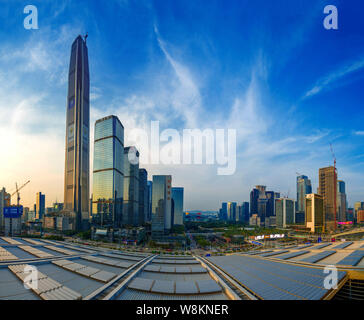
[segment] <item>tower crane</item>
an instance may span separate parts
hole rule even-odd
[[[17,206],[19,206],[20,200],[20,195],[19,191],[25,187],[29,182],[30,184],[30,180],[27,181],[27,182],[23,184],[20,188],[18,188],[18,184],[16,183],[15,182],[16,186],[16,190],[15,192],[10,195],[13,196],[16,194],[17,194]]]
[[[337,194],[337,176],[336,161],[336,157],[333,150],[332,144],[330,142],[330,148],[334,162],[334,173],[333,177],[334,181],[334,227],[336,231],[337,225],[337,221],[336,217],[337,213],[337,206],[336,202]]]

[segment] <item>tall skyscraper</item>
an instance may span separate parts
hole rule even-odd
[[[137,226],[139,221],[139,153],[135,147],[132,146],[124,148],[124,192],[123,215],[123,225],[130,225]]]
[[[250,216],[252,216],[254,214],[258,214],[258,203],[259,193],[260,193],[258,189],[254,187],[250,193]]]
[[[355,202],[354,206],[354,210],[353,215],[354,213],[354,220],[357,220],[358,212],[360,210],[364,210],[364,202]]]
[[[288,226],[286,225],[291,225],[295,223],[295,200],[286,198],[280,198],[275,200],[276,214],[276,223],[277,227],[285,228]]]
[[[36,195],[36,219],[42,219],[44,214],[45,214],[45,195],[40,192],[39,191]]]
[[[319,169],[319,183],[318,192],[323,198],[324,204],[325,222],[325,226],[326,230],[335,230],[335,209],[336,211],[336,221],[337,219],[337,190],[336,192],[337,186],[337,174],[335,171],[333,165],[328,167],[322,168]],[[334,207],[336,202],[336,208]]]
[[[241,216],[239,217],[239,221],[247,223],[249,223],[249,202],[243,202],[241,206]]]
[[[118,228],[121,226],[124,183],[124,129],[119,119],[112,115],[107,117],[97,120],[95,124],[94,143],[93,187],[92,200],[92,224],[96,227],[106,227]]]
[[[311,232],[321,233],[324,229],[325,224],[324,203],[324,197],[320,195],[314,193],[306,195],[305,214],[305,221],[306,227],[310,229]]]
[[[345,222],[346,220],[347,203],[345,187],[345,182],[341,180],[338,180],[337,183],[337,220],[341,222]]]
[[[148,209],[147,222],[151,222],[152,212],[152,193],[153,183],[152,181],[148,181],[147,183],[148,193]]]
[[[297,206],[296,211],[302,213],[300,212],[304,213],[305,211],[305,198],[307,194],[311,194],[312,192],[312,188],[311,181],[307,176],[303,175],[299,175],[298,177],[297,175]]]
[[[81,230],[83,225],[83,221],[88,221],[89,217],[89,85],[90,81],[89,76],[88,51],[85,40],[79,35],[72,44],[69,72],[68,85],[68,91],[66,117],[65,179],[64,190],[64,205],[66,210],[72,213],[75,218],[75,230]]]
[[[143,169],[139,169],[139,211],[138,224],[139,226],[144,225],[147,219],[148,213],[148,193],[147,178],[148,174],[146,170],[146,169],[141,168]]]
[[[174,215],[173,213],[174,219],[174,225],[183,225],[183,214],[184,194],[184,188],[182,187],[172,187],[172,199],[174,203]]]
[[[172,177],[169,175],[154,175],[153,178],[152,203],[152,237],[156,239],[164,236],[165,232],[168,232],[171,228],[171,191]]]
[[[224,202],[223,201],[221,211],[221,215],[220,220],[226,221],[228,218],[228,213],[227,204],[228,203]]]
[[[228,220],[231,221],[237,221],[237,215],[238,217],[237,210],[237,203],[235,202],[228,202],[227,204]]]

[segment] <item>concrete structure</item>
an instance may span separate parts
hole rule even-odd
[[[335,210],[336,212],[336,222],[337,220],[337,202],[335,207],[335,200],[337,200],[337,174],[334,170],[333,165],[328,167],[322,168],[319,169],[319,181],[318,194],[322,196],[324,203],[325,225],[325,230],[335,230]]]
[[[81,230],[86,227],[89,219],[89,133],[90,129],[89,122],[90,115],[89,96],[90,86],[88,58],[88,51],[85,40],[79,35],[75,40],[72,45],[69,69],[66,123],[66,137],[65,160],[64,206],[69,212],[73,212],[76,221],[75,230]]]
[[[305,221],[306,227],[310,229],[310,231],[316,233],[322,233],[325,229],[325,223],[324,204],[324,200],[323,196],[316,194],[308,194],[306,196],[305,211],[306,209],[305,216]]]
[[[260,226],[261,224],[260,218],[257,214],[253,214],[250,218],[249,221],[249,225],[256,226]]]
[[[358,224],[363,223],[364,223],[364,210],[360,210],[362,209],[358,210],[357,215],[357,222]]]

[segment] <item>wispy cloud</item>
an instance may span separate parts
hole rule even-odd
[[[308,98],[318,94],[324,90],[330,90],[339,81],[346,76],[363,68],[364,68],[364,56],[360,59],[349,63],[318,80],[314,86],[309,90],[305,93],[302,99]]]
[[[360,136],[364,136],[364,131],[355,131],[354,134]]]

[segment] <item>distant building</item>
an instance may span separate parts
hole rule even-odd
[[[249,202],[243,202],[239,207],[239,220],[240,222],[249,223]]]
[[[6,192],[5,188],[4,188],[0,190],[0,232],[4,227],[4,220],[3,211],[4,207],[6,207],[10,206],[11,202],[11,198],[10,194]]]
[[[305,198],[307,194],[311,194],[312,192],[312,188],[311,181],[307,176],[303,175],[299,175],[298,177],[297,175],[297,185],[296,183],[297,189],[297,194],[296,211],[300,213],[304,213],[305,211]]]
[[[358,212],[360,210],[364,210],[364,202],[355,202],[354,207],[354,219],[357,220]]]
[[[257,188],[254,188],[250,193],[250,216],[252,216],[254,214],[258,214],[258,200],[260,192],[259,191]]]
[[[184,196],[184,188],[182,187],[172,187],[172,191],[173,211],[173,215],[174,219],[173,225],[183,225],[183,216]]]
[[[127,225],[132,226],[138,226],[139,220],[139,153],[137,149],[133,146],[124,148],[124,192],[123,215],[122,222],[123,226]]]
[[[148,218],[148,210],[149,206],[148,199],[148,188],[147,184],[148,180],[148,174],[146,170],[144,169],[139,169],[139,211],[138,226],[140,226],[144,225]]]
[[[337,190],[335,194],[335,190],[337,189],[337,174],[335,171],[333,166],[322,168],[319,169],[319,181],[318,194],[322,196],[324,202],[325,226],[325,230],[335,230],[335,209],[336,211],[336,221],[338,216],[337,203],[335,208],[334,204],[337,197]]]
[[[295,223],[295,200],[286,198],[280,198],[275,200],[276,214],[276,226],[281,228],[285,228],[289,225],[291,225]]]
[[[253,214],[250,218],[249,223],[249,225],[254,226],[260,226],[261,224],[260,218],[257,214]]]
[[[123,194],[124,188],[124,170],[123,166],[124,152],[124,129],[118,117],[112,115],[103,118],[96,121],[95,125],[94,144],[93,186],[92,199],[92,223],[93,227],[97,228],[101,227],[106,228],[120,228],[122,219]]]
[[[338,180],[337,183],[337,220],[341,222],[345,222],[346,220],[347,203],[345,187],[345,182],[341,180]]]
[[[225,202],[222,203],[221,213],[220,220],[225,221],[228,219],[228,204]]]
[[[228,220],[231,221],[237,221],[237,203],[235,202],[228,202],[227,205]]]
[[[171,193],[172,177],[169,175],[154,175],[153,178],[152,203],[152,224],[151,228],[152,234],[152,238],[156,239],[161,238],[170,231],[171,227]]]
[[[53,216],[47,216],[49,217],[44,217],[44,228],[47,229],[56,229],[57,223],[56,225],[57,217]]]
[[[350,221],[355,222],[354,213],[354,209],[352,208],[348,208],[347,211],[346,221]]]
[[[148,201],[147,199],[148,205],[148,209],[147,220],[145,221],[150,222],[151,222],[152,216],[152,193],[153,183],[152,181],[148,181],[147,183],[148,197]]]
[[[308,194],[306,196],[305,211],[306,209],[305,216],[306,227],[310,229],[310,231],[316,233],[320,233],[324,231],[325,225],[324,203],[324,199],[322,195],[314,194]]]
[[[357,219],[357,223],[359,224],[364,223],[364,210],[360,210],[362,209],[358,210]]]
[[[45,195],[40,192],[39,191],[36,195],[36,219],[37,219],[41,220],[42,219],[44,214],[45,214]]]

